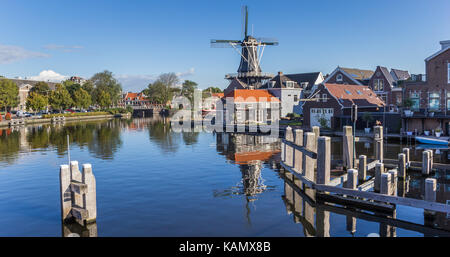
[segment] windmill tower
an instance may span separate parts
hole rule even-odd
[[[274,76],[268,73],[262,73],[260,65],[260,61],[264,52],[265,46],[274,46],[279,44],[277,40],[261,38],[256,38],[251,35],[248,35],[248,10],[247,6],[243,6],[243,40],[211,40],[211,47],[232,47],[238,52],[241,58],[239,67],[236,74],[228,74],[224,77],[230,81],[236,78],[245,83],[250,89],[254,89],[258,88],[268,80]],[[241,47],[241,50],[237,49]]]

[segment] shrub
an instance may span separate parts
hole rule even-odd
[[[57,114],[49,114],[43,115],[43,119],[44,118],[62,117],[60,116],[69,117],[88,116],[104,115],[108,115],[111,113],[107,112],[90,112],[86,113],[75,113]]]
[[[6,113],[5,118],[5,120],[11,120],[11,113],[7,112],[9,113]]]

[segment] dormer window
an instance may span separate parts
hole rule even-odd
[[[275,87],[276,81],[270,81],[270,85],[273,89],[274,85]]]
[[[301,88],[305,89],[308,85],[310,83],[308,82],[301,82]]]
[[[338,82],[342,82],[343,80],[343,75],[342,74],[338,74],[336,77],[336,81]]]
[[[287,88],[293,88],[294,86],[294,82],[292,81],[286,81],[285,83]]]

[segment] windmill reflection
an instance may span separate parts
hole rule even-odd
[[[266,135],[258,135],[231,133],[218,133],[216,136],[216,146],[218,152],[232,162],[239,165],[242,176],[242,180],[237,183],[235,187],[218,192],[214,192],[215,196],[224,196],[241,195],[245,196],[245,205],[247,221],[251,225],[250,216],[251,209],[249,204],[257,200],[258,195],[268,190],[272,190],[275,188],[265,185],[261,172],[265,163],[271,167],[276,167],[277,159],[277,155],[280,151],[281,144],[279,138]]]

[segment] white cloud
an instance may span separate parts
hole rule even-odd
[[[76,50],[82,49],[85,47],[76,45],[70,46],[62,45],[50,44],[49,44],[43,47],[46,49],[51,50],[57,50],[65,52],[72,52]]]
[[[44,70],[40,72],[38,76],[32,76],[27,78],[31,80],[41,81],[60,82],[67,79],[69,76],[62,75],[52,70]]]
[[[0,43],[0,64],[4,64],[22,60],[25,59],[32,58],[45,57],[49,57],[50,55],[42,53],[30,51],[18,46],[2,45]]]
[[[195,69],[193,67],[191,68],[187,71],[183,72],[177,72],[176,75],[180,78],[181,78],[192,75],[195,73]]]

